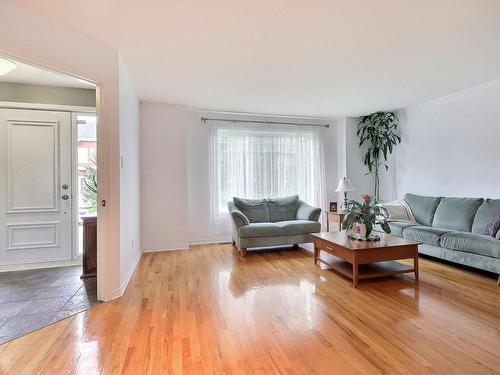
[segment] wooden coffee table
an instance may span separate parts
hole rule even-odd
[[[319,261],[353,280],[354,287],[357,287],[359,279],[364,279],[380,277],[405,273],[414,273],[416,281],[418,278],[418,248],[419,242],[410,241],[400,237],[380,233],[376,233],[381,237],[379,241],[362,241],[352,240],[347,237],[347,232],[324,232],[312,234],[314,245],[314,259],[315,265]],[[335,261],[326,261],[320,257],[321,250],[334,256]],[[407,259],[414,258],[413,267],[409,267],[394,260]]]

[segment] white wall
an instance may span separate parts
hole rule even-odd
[[[185,248],[188,242],[187,227],[187,154],[186,136],[187,128],[186,111],[185,107],[159,103],[141,102],[140,106],[141,140],[141,250],[150,251],[177,249]]]
[[[119,109],[121,169],[120,178],[120,288],[123,293],[134,270],[141,253],[140,248],[140,140],[139,113],[139,102],[126,66],[120,57],[119,62]]]
[[[374,193],[374,180],[373,175],[367,175],[368,169],[363,163],[363,156],[362,151],[359,147],[359,138],[357,135],[357,126],[359,122],[359,118],[346,118],[346,150],[347,172],[355,191],[349,193],[349,198],[359,201],[363,198],[360,196],[366,193],[373,195]]]
[[[401,198],[407,192],[432,195],[467,197],[483,197],[500,198],[500,174],[498,165],[500,158],[500,78],[493,81],[406,109],[399,113],[401,121],[400,126],[402,143],[396,147],[393,159],[393,172],[384,179],[381,188],[386,199]]]
[[[201,243],[224,242],[230,240],[230,233],[220,233],[212,226],[210,218],[209,161],[209,128],[199,120],[203,116],[214,116],[214,112],[189,110],[185,107],[165,104],[141,102],[141,226],[141,248],[145,251],[176,249],[184,248],[189,244]],[[331,125],[325,136],[327,193],[328,200],[336,200],[335,189],[338,181],[337,170],[337,149],[336,120],[327,120]],[[217,117],[248,118],[248,114],[216,113]],[[251,117],[255,119],[265,119],[270,117]],[[282,121],[288,119],[281,116]]]
[[[344,159],[340,150],[339,152],[339,146],[342,150],[341,142],[342,134],[342,128],[343,118],[339,118],[337,119],[329,119],[326,121],[330,124],[330,128],[327,129],[325,133],[325,169],[326,191],[327,205],[326,209],[329,209],[329,202],[335,201],[339,203],[338,194],[335,190],[337,188],[338,182],[342,173],[338,166],[343,164]],[[324,225],[326,225],[326,218],[323,214],[322,220]]]
[[[187,193],[188,229],[188,239],[190,243],[200,243],[223,242],[230,240],[230,234],[226,233],[222,236],[212,228],[210,217],[209,157],[209,127],[200,121],[200,116],[207,116],[207,113],[191,111],[187,115],[187,167],[188,189]]]

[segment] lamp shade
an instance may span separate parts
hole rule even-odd
[[[339,192],[348,192],[355,191],[355,190],[350,181],[351,180],[346,177],[344,177],[340,179],[337,189],[334,191]]]

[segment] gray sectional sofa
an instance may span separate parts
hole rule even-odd
[[[302,201],[297,195],[288,197],[264,199],[251,199],[233,198],[233,202],[227,202],[232,221],[232,233],[233,243],[239,250],[241,256],[245,256],[247,248],[254,247],[262,247],[284,245],[295,245],[301,243],[312,242],[311,233],[320,232],[321,226],[318,221],[321,213],[321,209],[312,207]]]
[[[401,236],[408,239],[423,242],[419,247],[420,253],[476,268],[500,274],[500,230],[495,237],[483,235],[484,228],[490,220],[500,214],[500,199],[466,198],[431,197],[412,194],[407,193],[404,199],[411,209],[417,223],[393,221],[389,223],[393,235]],[[500,275],[497,283],[500,283]]]

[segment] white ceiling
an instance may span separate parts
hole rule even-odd
[[[12,82],[30,84],[66,87],[93,89],[96,87],[92,83],[67,75],[58,73],[40,68],[17,61],[14,60],[18,68],[3,76],[0,76],[0,82]]]
[[[145,1],[129,0],[53,0],[49,1],[19,0],[23,4],[53,18],[58,19],[118,49],[125,60],[140,98],[144,100],[162,101],[209,109],[263,113],[322,116],[363,114],[378,110],[398,109],[500,77],[500,0],[488,0],[220,0],[204,1],[182,0]]]

